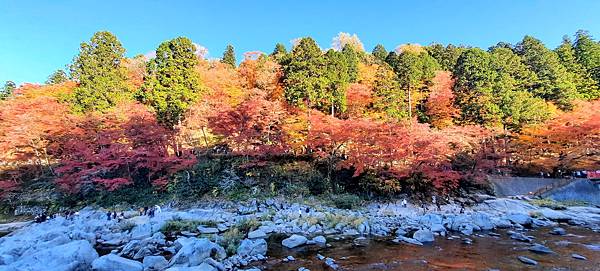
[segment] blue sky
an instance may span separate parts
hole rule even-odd
[[[312,36],[324,48],[329,48],[333,36],[340,32],[357,33],[369,51],[379,42],[389,50],[402,43],[428,44],[432,42],[463,44],[486,48],[499,41],[518,42],[526,33],[535,36],[552,48],[559,44],[563,35],[572,35],[577,29],[586,29],[596,38],[600,37],[600,0],[581,1],[523,0],[499,1],[486,0],[374,1],[336,1],[322,0],[286,1],[276,0],[262,1],[224,0],[220,1],[96,0],[56,0],[50,1],[0,0],[0,83],[10,79],[16,82],[43,82],[51,72],[68,64],[77,53],[80,43],[89,39],[95,31],[107,30],[116,34],[127,50],[127,57],[147,53],[153,50],[163,41],[179,36],[186,36],[209,49],[209,57],[219,57],[228,43],[234,44],[239,60],[243,52],[256,50],[271,52],[276,42],[282,42],[289,48],[291,39],[303,36]]]

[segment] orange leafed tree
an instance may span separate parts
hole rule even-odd
[[[61,84],[43,86],[27,84],[15,91],[16,96],[8,100],[1,102],[0,109],[0,160],[5,162],[3,171],[0,177],[0,186],[6,187],[2,190],[13,190],[19,187],[22,180],[37,178],[40,174],[47,173],[52,174],[52,166],[55,162],[49,150],[50,145],[56,143],[49,136],[55,134],[64,134],[70,130],[71,123],[69,119],[67,106],[58,102],[57,96],[72,90],[75,85],[71,81]]]
[[[562,113],[555,118],[546,122],[542,125],[535,126],[524,129],[522,134],[516,143],[515,148],[520,149],[519,155],[522,160],[546,171],[552,171],[556,169],[586,170],[600,168],[600,100],[586,102],[577,102],[574,110]]]
[[[459,110],[454,105],[454,95],[452,91],[452,88],[454,84],[451,73],[447,71],[438,71],[432,80],[433,84],[430,90],[431,92],[425,103],[426,113],[430,119],[431,124],[435,127],[442,128],[452,125],[454,118],[458,116]]]
[[[67,134],[60,135],[55,140],[61,143],[56,146],[55,153],[60,159],[60,166],[55,170],[59,175],[57,182],[61,187],[71,192],[76,192],[99,185],[108,190],[113,190],[129,184],[147,185],[152,184],[159,186],[165,185],[169,175],[189,166],[195,162],[195,157],[186,152],[182,151],[176,155],[174,151],[173,132],[158,124],[154,115],[142,105],[137,103],[128,103],[120,105],[112,111],[101,115],[97,114],[90,114],[76,118],[76,127]]]

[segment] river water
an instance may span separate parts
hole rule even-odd
[[[407,270],[411,271],[448,270],[564,270],[579,270],[600,271],[600,233],[585,229],[563,226],[569,234],[562,236],[557,236],[549,234],[550,229],[538,229],[525,232],[525,234],[537,237],[534,243],[541,243],[553,250],[554,254],[537,254],[526,250],[531,244],[510,239],[505,231],[497,231],[501,236],[491,236],[486,234],[469,236],[473,244],[464,244],[462,240],[465,236],[451,240],[438,236],[434,242],[423,246],[417,246],[405,244],[397,244],[385,239],[371,239],[367,245],[359,247],[353,245],[353,238],[329,242],[330,247],[307,246],[293,249],[287,249],[281,246],[281,237],[274,237],[270,239],[268,253],[269,261],[253,264],[263,270],[298,270],[301,266],[313,270],[329,270],[321,260],[317,259],[317,254],[333,258],[342,270]],[[525,256],[538,262],[536,266],[527,265],[518,261],[517,256]],[[573,252],[583,256],[588,260],[579,260],[572,257]],[[294,257],[296,261],[284,262],[282,259],[290,255]]]

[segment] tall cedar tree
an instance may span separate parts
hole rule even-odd
[[[69,80],[69,79],[66,73],[61,69],[59,69],[52,73],[48,78],[46,82],[46,84],[58,84],[63,83]]]
[[[576,33],[575,40],[575,50],[578,62],[583,65],[587,72],[591,74],[600,89],[600,42],[594,41],[587,31],[580,30]]]
[[[515,50],[522,58],[524,63],[538,76],[536,86],[533,90],[534,95],[541,98],[555,102],[559,106],[564,109],[571,108],[571,101],[577,97],[576,84],[572,82],[567,70],[562,66],[556,53],[546,48],[539,40],[529,36],[525,36],[523,40],[516,46]]]
[[[324,75],[325,71],[325,59],[320,49],[314,40],[309,37],[301,39],[293,49],[283,65],[285,90],[284,93],[285,98],[290,104],[298,106],[306,105],[310,108],[315,107],[320,107],[324,97],[325,98],[324,91],[327,85],[327,79]]]
[[[198,75],[194,70],[198,63],[198,57],[194,54],[195,46],[188,38],[183,37],[179,37],[172,40],[164,42],[157,49],[156,57],[148,63],[147,68],[148,75],[141,89],[139,97],[141,101],[148,104],[153,107],[157,116],[157,120],[162,124],[169,128],[180,123],[184,119],[184,114],[191,105],[198,99],[201,88]]]
[[[575,50],[571,41],[568,36],[564,36],[561,44],[555,51],[558,55],[562,64],[573,77],[572,78],[576,85],[579,93],[584,99],[592,100],[595,99],[600,98],[600,91],[596,82],[586,68],[578,61]]]
[[[350,44],[348,44],[343,47],[342,52],[346,59],[346,62],[349,79],[350,82],[356,82],[358,73],[358,61],[359,63],[358,53],[356,48]]]
[[[126,84],[126,71],[121,67],[121,63],[125,50],[117,38],[112,33],[105,31],[95,33],[89,42],[85,43],[81,43],[79,55],[75,57],[70,67],[71,75],[80,84],[74,91],[71,98],[75,111],[79,112],[92,111],[96,110],[101,111],[105,111],[128,97],[131,93]]]
[[[336,112],[341,113],[346,112],[346,90],[350,80],[349,66],[347,63],[347,59],[343,52],[341,53],[331,49],[325,54],[326,62],[326,67],[325,76],[327,79],[326,94],[327,104],[324,104],[324,107],[329,107],[329,110],[332,116],[335,116]],[[327,108],[323,108],[322,111],[327,111]]]
[[[230,43],[229,45],[227,45],[226,49],[223,54],[223,56],[221,60],[221,62],[229,65],[234,68],[236,67],[236,59],[235,55],[234,48]]]
[[[388,53],[384,46],[380,44],[377,44],[374,48],[372,52],[372,55],[378,60],[382,62],[384,62],[388,54]]]
[[[0,100],[7,99],[5,98],[9,97],[16,88],[16,84],[12,81],[8,80],[10,81],[6,81],[0,92]]]

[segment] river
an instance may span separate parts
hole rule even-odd
[[[549,234],[550,229],[544,228],[525,232],[536,237],[536,243],[541,243],[553,250],[554,254],[537,254],[526,250],[531,244],[510,239],[505,231],[497,231],[501,236],[492,236],[485,234],[469,236],[473,244],[463,244],[464,235],[456,239],[436,238],[435,242],[422,246],[417,246],[406,244],[396,244],[386,239],[371,239],[366,246],[358,247],[354,245],[352,238],[329,242],[330,247],[307,246],[291,250],[282,247],[279,238],[275,237],[271,238],[268,252],[269,260],[253,265],[264,270],[298,270],[301,266],[313,270],[331,270],[320,260],[316,258],[318,254],[328,257],[333,258],[342,270],[409,270],[413,271],[472,270],[545,270],[600,271],[600,234],[590,230],[562,225],[567,231],[568,235],[558,236]],[[518,261],[517,256],[525,256],[538,262],[536,266],[527,265]],[[588,260],[580,260],[572,257],[573,252],[583,256]],[[290,255],[294,257],[295,261],[285,262],[281,260]]]

